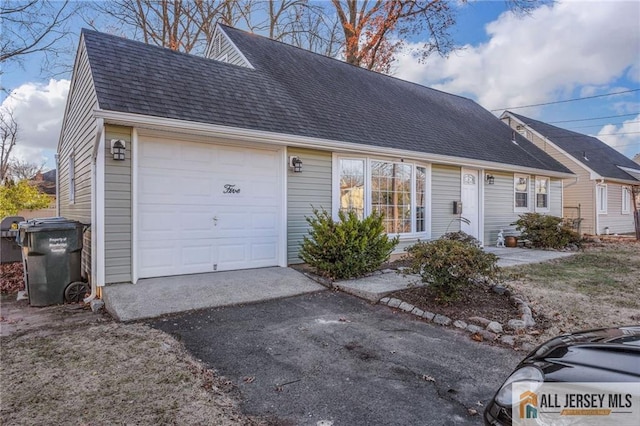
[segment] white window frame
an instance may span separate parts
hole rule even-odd
[[[624,186],[622,188],[621,212],[621,214],[631,214],[632,192],[630,187]]]
[[[536,212],[549,212],[550,210],[551,196],[550,198],[551,188],[551,181],[550,177],[542,176],[535,176],[534,193],[534,208]],[[538,186],[538,182],[543,179],[545,179],[547,183],[546,186],[546,207],[537,207]]]
[[[72,151],[68,158],[69,166],[69,174],[68,179],[69,187],[68,192],[69,190],[69,204],[75,204],[76,181],[75,172],[75,153]]]
[[[371,214],[373,210],[372,203],[372,194],[371,181],[372,177],[371,168],[373,162],[384,162],[408,165],[412,166],[411,177],[411,231],[407,233],[391,234],[394,235],[399,235],[401,239],[420,238],[430,238],[431,230],[431,185],[430,181],[431,177],[431,166],[427,163],[400,160],[381,157],[374,157],[334,154],[333,181],[332,195],[333,199],[333,204],[332,212],[334,219],[338,220],[338,212],[340,208],[340,160],[356,160],[364,162],[364,215],[365,217]],[[417,204],[416,187],[417,167],[422,167],[425,171],[425,181],[424,186],[425,194],[424,217],[424,231],[420,232],[416,232],[417,222]]]
[[[608,191],[607,184],[596,184],[596,192],[597,214],[607,214],[608,206]]]
[[[514,212],[531,212],[531,176],[523,174],[514,174],[513,183],[513,204]],[[522,193],[522,191],[516,191],[516,181],[521,178],[525,178],[527,181],[527,207],[518,207],[516,204],[516,193]]]

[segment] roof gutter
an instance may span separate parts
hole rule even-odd
[[[106,122],[113,124],[173,132],[185,133],[250,142],[296,147],[360,153],[364,151],[388,156],[433,162],[450,165],[464,166],[521,173],[542,174],[552,177],[565,178],[575,177],[574,173],[567,173],[487,161],[468,159],[458,157],[366,145],[355,143],[256,130],[159,117],[103,110],[94,110],[94,116],[101,118]]]

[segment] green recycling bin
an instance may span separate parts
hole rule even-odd
[[[60,217],[28,220],[19,224],[19,232],[16,238],[22,249],[22,256],[25,275],[25,287],[27,291],[30,305],[35,306],[46,306],[66,302],[77,302],[81,300],[88,290],[88,285],[82,281],[81,272],[81,256],[83,244],[82,240],[84,225],[79,222]]]

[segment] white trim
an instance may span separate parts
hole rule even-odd
[[[68,164],[68,205],[75,205],[76,185],[76,181],[75,158],[75,148],[72,148],[70,153],[67,158]]]
[[[485,178],[487,171],[483,169],[479,169],[478,172],[479,173],[478,180],[478,198],[479,196],[478,205],[478,233],[479,235],[477,239],[479,240],[482,246],[484,246],[485,214]]]
[[[111,124],[135,127],[163,131],[185,133],[193,135],[264,144],[326,150],[333,150],[343,153],[355,153],[361,155],[365,152],[369,155],[382,155],[406,160],[437,163],[445,165],[464,166],[475,168],[483,168],[512,172],[520,172],[536,174],[546,174],[553,177],[566,178],[572,178],[576,176],[572,173],[565,173],[488,161],[468,159],[458,157],[382,147],[286,134],[201,123],[167,118],[95,109],[94,113],[96,117],[101,117]]]
[[[90,271],[91,279],[92,295],[95,294],[98,280],[97,265],[102,263],[98,258],[98,241],[96,229],[97,229],[98,215],[97,204],[98,206],[97,195],[98,169],[97,160],[99,151],[100,143],[103,138],[104,130],[104,124],[102,119],[96,119],[96,135],[91,156],[91,266]]]
[[[630,215],[632,210],[632,201],[631,196],[632,198],[632,191],[630,187],[626,186],[622,186],[621,191],[621,214],[626,215]],[[624,208],[626,203],[626,209]]]
[[[281,200],[281,219],[279,228],[278,245],[279,255],[278,253],[279,266],[284,267],[288,266],[287,258],[288,254],[287,226],[288,222],[288,156],[287,147],[280,149],[282,167],[280,170]]]
[[[433,214],[432,211],[433,205],[432,182],[432,166],[430,163],[425,165],[426,169],[426,176],[425,191],[427,199],[427,206],[425,209],[425,230],[426,234],[425,239],[432,239],[432,218]]]
[[[596,211],[597,215],[603,215],[608,214],[608,189],[607,184],[596,184]],[[603,206],[603,201],[600,189],[602,188],[604,191],[604,209],[600,208]]]
[[[541,212],[546,213],[550,212],[551,208],[551,178],[547,176],[536,175],[534,178],[533,204],[534,212]],[[537,188],[539,179],[546,179],[547,184],[546,187],[547,192],[546,194],[547,196],[546,201],[547,199],[546,207],[537,207]]]
[[[92,224],[92,240],[96,238],[96,264],[91,267],[96,269],[96,274],[97,280],[96,285],[100,287],[105,286],[105,154],[105,132],[101,131],[100,140],[98,146],[96,160],[96,201],[95,224]]]
[[[512,181],[513,191],[513,211],[516,213],[526,213],[532,211],[531,206],[531,176],[526,174],[518,173],[514,173]],[[520,193],[523,191],[516,191],[516,179],[521,178],[527,178],[527,207],[516,207],[516,193]]]
[[[138,198],[138,178],[139,174],[138,165],[138,152],[139,148],[138,137],[138,132],[136,128],[132,128],[131,139],[131,154],[132,158],[130,162],[131,166],[131,204],[132,212],[131,223],[132,229],[131,248],[132,252],[131,259],[131,279],[133,284],[137,283],[139,275],[138,270],[138,206],[137,202]]]

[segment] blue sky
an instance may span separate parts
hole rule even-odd
[[[398,77],[451,93],[471,98],[498,115],[503,107],[550,103],[544,106],[514,109],[516,113],[547,122],[579,132],[596,136],[631,158],[640,151],[640,91],[579,101],[553,104],[558,101],[636,89],[640,88],[640,2],[636,1],[562,1],[538,9],[526,16],[516,16],[506,12],[504,1],[477,1],[461,7],[453,33],[456,42],[465,48],[445,58],[432,56],[423,65],[410,54],[411,43],[395,64],[394,74]],[[64,74],[52,79],[45,78],[39,72],[41,58],[34,54],[24,64],[24,68],[13,66],[4,69],[2,87],[16,89],[11,99],[2,98],[3,102],[12,104],[22,130],[22,136],[16,154],[30,161],[44,161],[52,168],[70,77]],[[67,60],[71,67],[82,21],[79,17],[73,23],[76,33],[72,41],[73,51]]]

